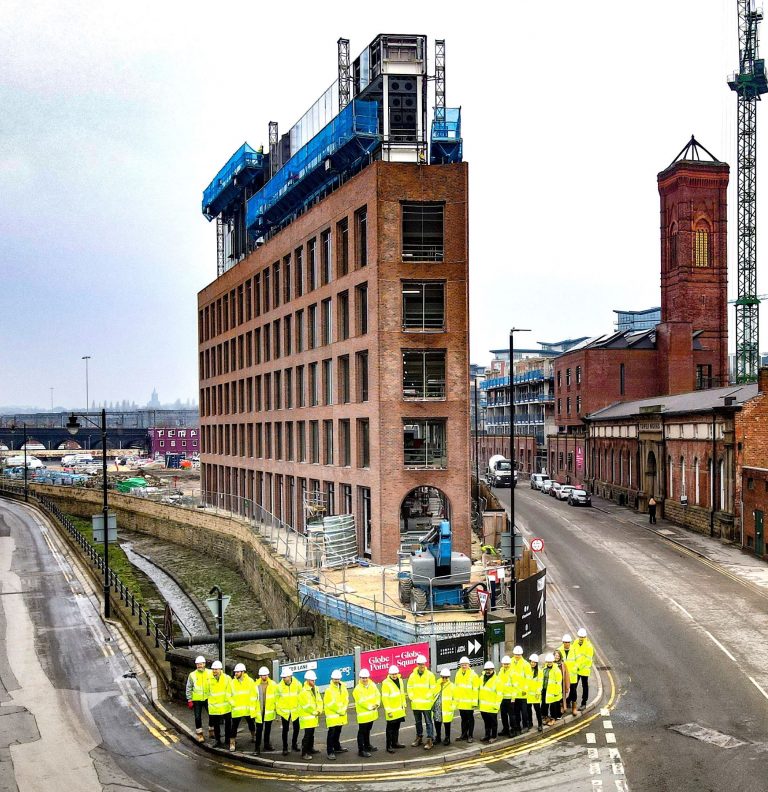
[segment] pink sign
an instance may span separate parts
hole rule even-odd
[[[407,678],[415,667],[417,655],[423,654],[429,661],[429,646],[428,642],[392,647],[388,647],[360,653],[360,668],[367,668],[370,672],[373,682],[381,682],[387,677],[390,665],[397,665],[400,669],[403,678]]]
[[[576,470],[583,470],[584,464],[584,451],[582,447],[576,446]]]

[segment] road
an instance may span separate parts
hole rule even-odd
[[[768,787],[768,686],[764,669],[768,668],[768,597],[646,529],[633,513],[596,501],[593,508],[575,508],[535,491],[521,482],[515,494],[516,523],[528,535],[544,538],[549,590],[572,616],[574,628],[584,622],[599,649],[602,662],[609,665],[618,684],[620,698],[610,718],[631,791],[666,792],[738,789],[742,792],[764,792]],[[496,491],[508,503],[509,491]]]
[[[369,792],[423,789],[448,786],[456,792],[486,787],[503,792],[520,792],[533,789],[554,792],[579,792],[598,788],[624,790],[619,747],[613,737],[609,718],[582,719],[553,738],[548,735],[524,748],[508,748],[494,756],[493,761],[475,759],[449,770],[439,767],[381,773],[371,778],[354,773],[334,774],[314,770],[291,775],[241,765],[206,753],[164,726],[154,713],[146,692],[150,684],[116,627],[101,620],[99,603],[65,546],[39,514],[16,502],[0,500],[0,790],[49,791],[54,787],[80,792],[150,790],[180,792],[192,789],[227,792],[251,788],[255,780],[266,791],[351,789]],[[383,742],[383,724],[377,723],[373,744]],[[354,740],[354,727],[347,727],[342,739]],[[594,784],[604,777],[605,787]]]

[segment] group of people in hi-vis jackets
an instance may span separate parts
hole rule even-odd
[[[542,659],[535,653],[525,660],[521,646],[515,646],[511,656],[503,656],[498,671],[492,661],[486,662],[481,675],[472,670],[469,657],[461,657],[453,680],[447,667],[436,676],[427,666],[427,658],[420,654],[406,682],[398,666],[392,665],[380,687],[371,679],[370,670],[362,668],[352,692],[343,682],[341,669],[333,671],[326,691],[319,691],[315,671],[305,671],[303,683],[294,678],[291,668],[283,667],[279,684],[271,679],[267,667],[260,668],[257,680],[249,677],[242,662],[236,665],[232,679],[224,672],[220,661],[214,661],[208,671],[204,656],[197,657],[195,670],[189,674],[186,689],[188,704],[194,711],[196,739],[203,743],[202,712],[207,706],[210,736],[216,746],[235,751],[239,723],[244,719],[255,743],[255,752],[274,751],[271,741],[272,723],[280,718],[283,756],[293,751],[301,753],[302,760],[311,761],[319,751],[315,746],[315,731],[324,717],[326,729],[326,756],[331,761],[349,750],[341,745],[342,728],[348,724],[350,706],[355,706],[358,756],[368,759],[378,748],[371,743],[371,730],[383,710],[387,753],[406,747],[398,739],[409,705],[414,717],[416,736],[410,746],[430,750],[437,744],[450,745],[452,723],[458,713],[461,731],[456,741],[474,742],[475,712],[480,711],[486,732],[481,742],[492,743],[499,737],[515,736],[531,729],[535,713],[538,731],[562,718],[564,704],[575,717],[577,710],[578,688],[581,683],[581,710],[586,709],[594,651],[584,628],[578,629],[576,642],[566,633],[559,648]],[[299,730],[304,732],[299,748]],[[500,714],[502,730],[497,728]]]

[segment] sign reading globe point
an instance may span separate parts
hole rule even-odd
[[[543,551],[544,547],[544,543],[543,539],[539,538],[535,538],[531,540],[530,549],[534,552],[539,552]]]

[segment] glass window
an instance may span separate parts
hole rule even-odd
[[[339,292],[337,299],[338,321],[338,326],[339,340],[345,340],[349,338],[350,328],[349,293],[348,291]]]
[[[278,307],[280,303],[281,292],[280,291],[280,261],[273,263],[273,307]]]
[[[298,461],[301,462],[306,462],[306,428],[305,421],[299,421],[297,424],[297,439]]]
[[[332,300],[329,298],[321,302],[321,316],[322,328],[321,337],[322,345],[330,345],[333,341],[333,321]]]
[[[296,352],[299,353],[304,351],[304,328],[303,324],[304,320],[304,314],[303,310],[298,310],[295,315],[295,325],[296,347]]]
[[[369,383],[368,360],[368,350],[356,353],[356,368],[357,390],[357,402],[366,402],[369,398]]]
[[[323,405],[333,405],[333,372],[332,367],[333,363],[332,359],[323,360]]]
[[[369,425],[369,419],[357,419],[357,439],[358,467],[365,468],[370,467],[370,448]]]
[[[294,273],[295,293],[297,297],[303,296],[304,290],[304,278],[303,255],[303,248],[297,248],[294,253],[294,257],[295,269]]]
[[[318,363],[314,362],[309,364],[309,388],[310,392],[309,401],[310,406],[317,406],[318,402],[318,380],[317,373],[318,375],[317,367]]]
[[[288,303],[291,299],[291,289],[292,285],[291,272],[291,258],[289,254],[283,258],[283,302]]]
[[[321,284],[325,285],[331,282],[332,278],[332,259],[331,248],[332,242],[330,229],[321,232],[321,269],[320,276]]]
[[[324,455],[324,464],[328,465],[332,465],[334,462],[333,437],[333,420],[323,420],[323,433]]]
[[[317,288],[318,283],[317,274],[317,240],[314,238],[308,242],[308,291],[311,291]]]
[[[402,203],[402,257],[404,261],[443,261],[444,251],[443,233],[444,215],[444,205],[440,203]]]
[[[410,281],[402,283],[403,305],[403,329],[413,331],[443,330],[445,326],[445,284],[441,282],[428,282]]]
[[[291,315],[284,317],[283,323],[284,349],[284,353],[287,357],[292,354],[292,318]]]
[[[403,383],[403,399],[445,399],[446,361],[446,350],[403,350],[402,355]]]
[[[356,307],[357,335],[365,335],[368,331],[368,291],[367,284],[361,284],[355,288],[356,298]]]
[[[367,207],[363,207],[355,213],[356,244],[357,260],[357,267],[360,268],[367,266],[368,261],[367,248]]]
[[[304,366],[296,366],[296,399],[298,407],[305,407],[305,385]]]
[[[351,448],[350,423],[350,419],[343,419],[339,421],[339,464],[342,466],[351,466]]]
[[[319,421],[310,421],[310,463],[319,463]]]
[[[339,403],[346,404],[350,402],[350,360],[348,355],[338,357],[338,361],[339,399]]]
[[[341,277],[348,274],[349,270],[349,237],[348,220],[345,218],[337,224],[337,277]]]
[[[307,331],[308,343],[308,349],[312,349],[316,347],[317,343],[317,304],[313,304],[308,307],[308,327]]]
[[[403,427],[404,447],[404,463],[406,467],[415,467],[445,469],[447,465],[447,435],[445,419],[404,419]]]

